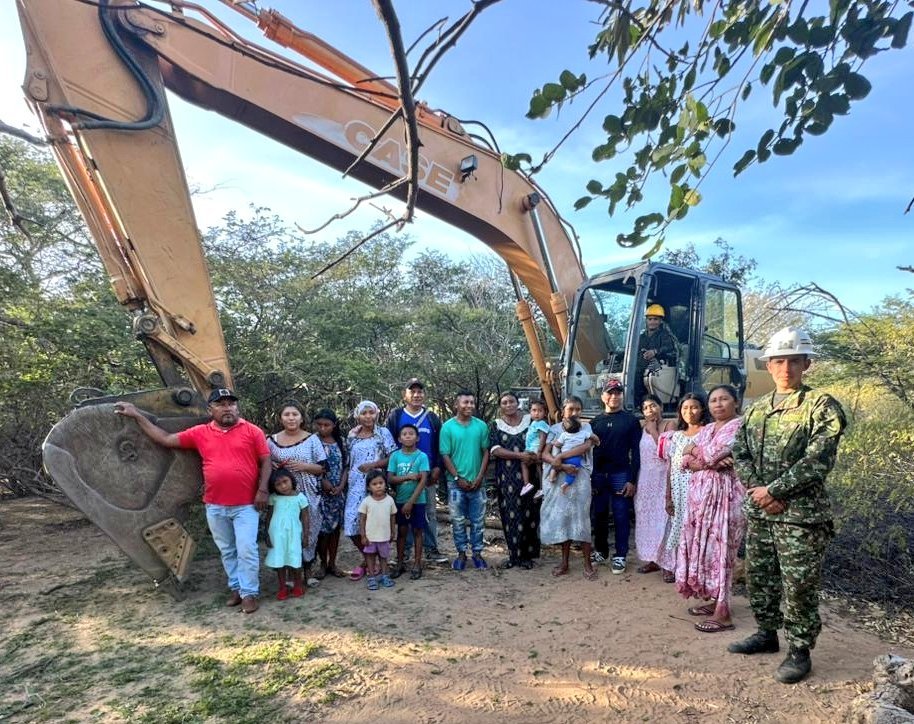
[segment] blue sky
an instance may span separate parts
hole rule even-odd
[[[864,68],[874,90],[823,137],[809,139],[794,156],[774,159],[733,179],[729,169],[746,148],[753,147],[760,133],[780,119],[758,88],[751,103],[737,119],[738,133],[713,174],[702,184],[703,203],[668,231],[668,249],[692,242],[704,250],[721,236],[740,254],[757,259],[759,276],[786,284],[814,282],[834,293],[854,309],[861,311],[914,285],[914,277],[894,267],[914,264],[914,214],[902,214],[914,191],[914,147],[911,130],[914,103],[908,91],[914,53],[910,48],[874,58]],[[585,49],[594,36],[598,5],[580,0],[503,0],[482,15],[455,49],[439,64],[420,95],[421,99],[458,117],[482,120],[492,129],[503,151],[528,151],[537,160],[562,135],[584,105],[576,104],[542,122],[524,118],[532,90],[568,68],[592,77],[606,71],[605,63],[588,65]],[[172,110],[190,183],[218,189],[194,199],[200,227],[216,223],[227,210],[254,204],[268,206],[288,221],[314,227],[366,190],[358,182],[341,182],[338,174],[265,138],[171,97]],[[592,162],[589,151],[602,140],[599,125],[604,115],[617,110],[610,102],[561,151],[537,179],[580,234],[585,265],[590,274],[639,259],[646,249],[624,250],[615,245],[616,233],[628,230],[634,216],[655,209],[646,206],[611,218],[597,201],[580,213],[571,208],[589,178],[611,178],[618,168]],[[369,0],[276,2],[271,5],[382,76],[393,73],[386,38]],[[13,0],[0,0],[0,120],[36,129],[21,96],[24,56]],[[438,18],[456,19],[469,5],[462,0],[400,0],[397,5],[407,45]],[[453,254],[485,252],[487,248],[467,235],[422,213],[408,231],[419,247],[435,247]],[[351,228],[367,229],[378,214],[369,209],[329,228],[323,238],[341,236]],[[238,16],[223,12],[250,40],[267,43]],[[391,200],[384,203],[398,211],[400,204]],[[660,185],[655,199],[666,198]]]

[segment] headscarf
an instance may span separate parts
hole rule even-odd
[[[368,400],[363,400],[356,406],[354,415],[355,414],[356,418],[369,408],[374,410],[377,414],[380,411],[378,405],[372,401]]]

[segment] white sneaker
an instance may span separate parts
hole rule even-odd
[[[522,496],[526,495],[532,490],[534,486],[530,483],[526,483],[522,488],[520,492],[521,497]]]
[[[626,559],[623,557],[613,557],[611,564],[611,570],[612,574],[616,575],[625,573],[626,567]]]
[[[542,489],[539,489],[534,495],[532,499],[537,500],[542,498],[544,494]]]
[[[592,551],[590,558],[591,562],[595,564],[600,564],[605,563],[606,559],[604,557],[601,553],[597,551]]]

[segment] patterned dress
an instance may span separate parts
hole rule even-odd
[[[292,472],[296,482],[296,489],[307,497],[309,505],[309,540],[303,547],[304,563],[309,563],[314,559],[317,540],[322,524],[320,504],[320,486],[319,477],[308,473]],[[327,458],[318,435],[312,434],[297,443],[285,446],[279,444],[272,435],[267,440],[273,462],[281,464],[291,461],[312,464],[322,463]]]
[[[591,475],[593,466],[592,451],[588,451],[583,460],[574,483],[569,487],[564,495],[560,493],[562,477],[557,475],[557,482],[548,482],[551,465],[543,464],[543,499],[540,517],[540,540],[542,544],[553,545],[571,541],[591,543]],[[556,423],[551,427],[546,446],[562,432],[562,423]],[[589,423],[582,423],[582,432],[586,430],[588,436],[593,434]]]
[[[539,501],[534,501],[532,493],[522,497],[520,493],[523,486],[521,461],[503,459],[493,456],[499,509],[510,560],[515,563],[531,560],[540,556],[540,544],[538,532],[539,518]],[[530,416],[525,414],[517,426],[511,426],[498,417],[490,426],[490,447],[493,451],[499,447],[519,453],[525,449],[526,432],[530,425]]]
[[[687,508],[689,485],[692,475],[691,471],[683,468],[682,464],[683,452],[686,446],[694,441],[694,436],[688,436],[681,429],[660,435],[659,453],[668,463],[674,512],[670,519],[659,563],[663,569],[675,572],[677,552]]]
[[[342,526],[346,500],[346,490],[335,496],[326,492],[321,488],[321,513],[322,519],[320,533],[329,535]],[[335,442],[323,444],[328,466],[327,478],[331,486],[338,487],[342,474],[342,455],[339,445]]]
[[[658,444],[649,432],[643,431],[639,446],[641,464],[634,501],[636,521],[635,528],[635,539],[638,556],[642,561],[660,564],[664,547],[664,539],[668,524],[669,517],[666,511],[665,496],[668,463],[658,456]]]
[[[350,468],[344,518],[344,533],[348,536],[354,536],[359,534],[359,517],[358,508],[366,493],[366,474],[358,469],[360,465],[388,457],[396,447],[391,433],[384,427],[375,426],[373,436],[366,438],[357,437],[350,432],[347,441]]]
[[[746,527],[746,519],[741,506],[745,498],[744,487],[731,468],[726,470],[703,469],[693,473],[690,482],[686,514],[677,555],[676,588],[685,597],[712,598],[723,604],[729,604],[733,565]],[[725,457],[731,450],[736,433],[742,422],[738,417],[729,421],[716,430],[714,422],[705,426],[694,438],[695,447],[689,455],[685,455],[684,463],[691,457],[705,464],[711,464]]]

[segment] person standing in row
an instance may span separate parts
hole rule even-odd
[[[407,381],[403,393],[404,405],[389,412],[385,425],[395,441],[399,440],[399,433],[403,426],[409,424],[415,426],[419,435],[417,448],[427,456],[431,467],[425,488],[425,501],[426,525],[423,537],[423,542],[426,559],[441,565],[449,560],[438,550],[437,533],[437,509],[438,486],[441,475],[441,465],[439,447],[441,424],[439,417],[425,406],[426,396],[425,384],[418,378],[414,377]]]
[[[733,629],[730,604],[733,569],[746,526],[742,505],[745,495],[744,489],[733,470],[732,445],[740,425],[737,390],[728,385],[718,385],[709,390],[708,405],[714,422],[704,426],[683,452],[683,465],[692,471],[687,500],[686,514],[681,533],[675,575],[677,591],[686,598],[695,597],[710,599],[710,603],[688,608],[689,615],[709,617],[695,624],[697,630],[704,633],[716,633]]]
[[[351,580],[357,581],[366,575],[368,568],[368,560],[365,554],[359,519],[359,506],[367,494],[367,483],[369,476],[374,477],[379,471],[382,476],[387,467],[390,455],[396,447],[389,430],[378,425],[379,408],[373,401],[365,400],[357,405],[355,411],[356,426],[347,435],[347,451],[350,465],[344,523],[344,532],[363,555],[361,563],[353,569],[350,575]]]
[[[611,565],[612,574],[625,573],[631,525],[632,499],[635,495],[640,466],[640,442],[642,434],[640,423],[634,415],[623,408],[623,385],[619,380],[611,379],[605,383],[602,395],[605,411],[592,420],[591,425],[594,433],[599,439],[599,445],[593,450],[593,493],[592,510],[594,541],[594,562],[600,562],[608,558],[609,515],[611,510],[614,526],[615,550]]]
[[[672,420],[665,421],[662,417],[662,403],[656,396],[649,394],[644,397],[641,407],[643,415],[642,433],[639,445],[639,454],[641,465],[634,502],[635,516],[635,539],[638,556],[645,564],[638,568],[638,573],[650,573],[661,569],[660,563],[663,556],[665,534],[668,528],[669,518],[666,508],[666,490],[669,464],[659,453],[661,435],[671,430],[675,424]]]
[[[531,423],[530,416],[522,413],[519,407],[517,395],[507,390],[499,398],[499,413],[490,426],[489,439],[491,456],[494,460],[495,478],[499,509],[509,556],[499,567],[507,569],[517,566],[527,569],[533,568],[533,560],[539,557],[540,547],[538,530],[539,510],[533,496],[522,494],[525,485],[524,468],[536,459],[535,455],[526,451],[526,436]]]
[[[318,579],[330,575],[341,578],[346,576],[337,566],[336,561],[345,508],[347,484],[349,470],[348,451],[341,432],[337,416],[332,410],[322,409],[312,417],[314,430],[324,448],[327,465],[327,470],[321,481],[321,528],[318,540],[318,554],[321,561],[321,570],[317,575]]]
[[[678,406],[678,421],[677,430],[661,435],[658,454],[669,462],[666,486],[666,510],[669,516],[669,523],[664,542],[660,565],[663,570],[663,580],[667,583],[675,583],[675,572],[677,565],[677,552],[687,509],[688,492],[692,471],[682,466],[684,451],[692,442],[695,437],[710,420],[704,399],[701,395],[694,393],[686,393],[681,399]]]
[[[747,654],[778,652],[777,630],[784,624],[790,651],[775,673],[778,682],[796,684],[811,672],[810,652],[821,630],[818,603],[823,555],[834,530],[825,481],[834,464],[846,421],[842,406],[831,396],[804,385],[803,377],[814,355],[810,337],[806,331],[788,326],[773,335],[762,357],[775,383],[775,391],[757,400],[746,412],[744,424],[734,443],[734,465],[748,491],[746,510],[749,522],[746,543],[746,571],[750,602],[758,627],[757,633],[728,647],[729,652]],[[786,615],[780,612],[781,597],[786,600]]]
[[[474,415],[476,408],[475,396],[471,392],[463,390],[456,395],[456,415],[445,422],[441,429],[440,442],[440,455],[448,477],[448,496],[452,529],[457,556],[452,565],[454,570],[461,571],[466,568],[466,548],[471,547],[473,564],[476,569],[487,569],[487,564],[482,555],[484,541],[483,537],[486,506],[486,495],[484,487],[485,474],[489,459],[489,433],[487,425]],[[471,537],[467,540],[466,527],[469,523]]]
[[[317,585],[317,579],[310,576],[316,552],[318,538],[322,523],[321,506],[321,481],[326,469],[326,455],[324,447],[319,438],[306,429],[304,410],[297,401],[289,400],[282,405],[279,416],[282,428],[267,439],[273,467],[282,467],[291,472],[295,478],[296,490],[307,497],[310,517],[307,539],[303,542],[303,562],[306,582],[310,585]]]
[[[206,516],[213,539],[219,550],[231,593],[226,606],[241,606],[243,613],[253,613],[258,609],[259,583],[259,551],[257,543],[260,510],[265,509],[268,501],[268,484],[272,469],[269,451],[264,433],[256,426],[240,417],[235,394],[228,388],[218,388],[209,393],[208,402],[211,421],[173,434],[156,425],[131,403],[119,402],[114,405],[115,413],[134,419],[142,432],[162,447],[195,449],[202,459]]]
[[[591,450],[593,446],[592,430],[587,422],[581,422],[586,441],[578,447],[560,451],[553,456],[551,443],[563,430],[563,423],[556,423],[550,429],[546,447],[542,454],[543,462],[543,499],[540,518],[540,539],[543,545],[561,545],[562,562],[551,571],[553,576],[563,576],[569,573],[571,547],[573,543],[580,544],[583,558],[583,574],[586,580],[593,581],[598,577],[591,559],[591,473],[593,469]],[[576,396],[570,396],[563,401],[562,410],[563,420],[580,418],[583,407],[581,399]],[[553,468],[562,473],[570,473],[576,468],[575,480],[563,496],[560,484],[548,482]],[[580,466],[565,467],[564,460],[578,456],[582,457]]]

